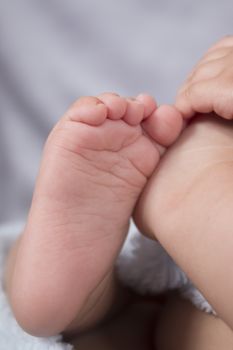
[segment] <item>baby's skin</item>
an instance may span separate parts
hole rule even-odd
[[[157,107],[155,101],[148,95],[140,95],[135,99],[125,99],[115,94],[107,93],[96,97],[82,97],[68,110],[51,132],[46,143],[30,211],[25,229],[19,241],[12,251],[7,264],[6,288],[13,311],[20,325],[29,333],[40,336],[50,336],[75,327],[80,330],[90,323],[95,323],[107,307],[107,297],[111,304],[112,272],[115,261],[128,231],[129,221],[138,198],[148,180],[158,163],[161,155],[167,147],[172,144],[181,132],[183,121],[179,112],[174,107],[168,106]],[[92,312],[95,308],[99,309],[92,318]],[[103,299],[103,311],[100,305]]]
[[[153,239],[157,238],[168,252],[187,274],[194,283],[202,292],[221,318],[233,329],[233,317],[232,298],[233,288],[231,267],[233,262],[232,256],[233,244],[232,234],[233,188],[232,175],[233,155],[233,123],[226,119],[233,119],[233,36],[228,36],[209,49],[204,57],[194,69],[178,93],[176,101],[176,107],[186,119],[199,115],[184,131],[179,139],[166,154],[145,188],[142,195],[135,208],[134,217],[140,230]]]
[[[153,175],[148,182],[135,209],[134,218],[141,232],[153,239],[157,239],[203,294],[223,321],[233,329],[233,309],[232,305],[233,283],[232,273],[233,255],[233,237],[232,233],[233,221],[232,215],[233,209],[233,181],[232,177],[233,161],[233,121],[225,121],[221,118],[213,115],[201,115],[192,121],[182,134],[177,142],[167,151]]]
[[[175,105],[185,118],[189,118],[193,116],[197,113],[209,113],[213,112],[225,119],[233,119],[233,40],[233,36],[226,36],[211,47],[193,69],[184,83],[179,90],[177,96]]]
[[[107,313],[114,297],[113,266],[127,233],[130,217],[133,212],[138,199],[159,162],[161,155],[178,137],[184,124],[178,109],[187,120],[197,112],[217,112],[221,117],[229,119],[233,116],[232,104],[228,103],[232,85],[225,83],[233,76],[229,57],[232,57],[232,36],[217,44],[210,55],[221,51],[224,58],[218,58],[221,68],[214,79],[205,77],[207,90],[201,90],[199,68],[195,69],[191,77],[178,94],[176,107],[166,106],[157,107],[154,100],[150,96],[140,95],[135,99],[125,99],[115,94],[104,94],[97,97],[85,97],[78,100],[61,119],[52,131],[46,144],[40,170],[26,227],[21,237],[12,250],[8,260],[6,272],[6,287],[11,305],[19,324],[31,334],[44,336],[51,335],[67,330],[80,330],[94,324]],[[186,263],[193,248],[187,245],[188,256],[183,255],[183,246],[169,239],[169,229],[174,223],[166,227],[167,217],[161,211],[165,201],[175,204],[177,200],[163,185],[167,177],[156,179],[156,172],[143,193],[135,211],[135,219],[141,229],[155,238],[158,224],[161,232],[158,236],[162,243],[182,267],[188,267]],[[209,290],[205,290],[205,282],[203,274],[196,278],[197,270],[191,268],[200,257],[196,256],[194,260],[190,259],[190,267],[183,269],[190,275],[221,315],[226,316],[221,307],[221,292],[217,301],[208,296]],[[198,135],[208,140],[208,127],[219,135],[223,129],[219,123],[207,121],[204,128],[198,127]],[[163,164],[176,164],[175,149],[179,161],[178,150],[176,145],[165,159]],[[187,182],[187,177],[181,171],[177,187],[183,187],[183,180]],[[161,215],[156,223],[152,220],[154,215],[154,204]],[[160,196],[154,198],[154,189],[159,185],[161,189]],[[208,72],[212,72],[212,59],[206,63]],[[176,215],[182,229],[182,217]],[[190,206],[189,218],[195,217]],[[192,136],[195,141],[193,134],[185,131],[185,135]],[[174,178],[170,177],[170,184],[167,188],[172,184]],[[229,137],[226,144],[231,148]],[[205,91],[205,99],[200,98]],[[198,199],[194,192],[194,202]],[[227,123],[224,127],[224,135],[227,128]],[[170,161],[172,153],[175,158]],[[182,211],[182,200],[179,204]]]

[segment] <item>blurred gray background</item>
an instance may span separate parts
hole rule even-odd
[[[52,126],[75,99],[82,95],[98,94],[105,91],[115,91],[121,94],[130,96],[143,92],[148,92],[155,96],[159,103],[173,101],[177,89],[193,65],[211,44],[226,34],[233,34],[233,0],[216,1],[212,0],[181,1],[153,0],[121,0],[117,1],[105,0],[94,1],[84,0],[0,0],[0,223],[25,219],[30,204],[34,183],[38,169],[43,144]]]

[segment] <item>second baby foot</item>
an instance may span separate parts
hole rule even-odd
[[[182,127],[182,118],[174,108],[166,106],[157,108],[153,99],[146,95],[139,95],[137,99],[125,99],[114,94],[103,94],[97,97],[82,97],[75,103],[53,129],[46,143],[40,170],[26,227],[21,239],[12,283],[11,300],[13,309],[20,324],[30,333],[40,335],[49,335],[61,332],[69,325],[79,312],[87,299],[95,289],[109,274],[127,233],[130,218],[137,200],[148,179],[158,163],[161,154],[178,136]]]
[[[233,329],[233,316],[231,302],[232,298],[233,284],[231,268],[233,246],[232,229],[233,194],[232,177],[233,159],[232,155],[233,145],[233,122],[224,120],[214,114],[203,114],[195,117],[184,131],[179,139],[166,153],[153,175],[148,182],[139,201],[134,213],[136,223],[142,232],[153,239],[157,238],[164,248],[172,258],[188,276],[192,282],[206,298],[221,319]]]

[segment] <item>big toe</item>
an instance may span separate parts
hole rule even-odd
[[[183,119],[179,111],[175,107],[168,105],[162,105],[155,110],[142,124],[143,128],[150,137],[156,142],[161,145],[165,147],[169,146],[177,139],[181,132],[183,128]]]

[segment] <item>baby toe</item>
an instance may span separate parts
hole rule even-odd
[[[141,93],[143,94],[139,94],[136,98],[136,100],[142,103],[143,103],[144,107],[144,119],[148,117],[154,112],[157,107],[157,104],[155,100],[152,96],[148,95],[149,94]]]
[[[140,124],[143,119],[144,115],[144,105],[140,102],[136,100],[132,99],[127,99],[127,108],[124,116],[123,119],[126,123],[132,126],[136,126],[136,125]]]
[[[100,100],[105,104],[108,110],[108,118],[114,120],[118,120],[122,118],[126,112],[127,104],[126,100],[118,95],[113,93],[104,93],[98,96],[99,101]]]
[[[180,113],[175,107],[167,105],[163,105],[158,108],[153,112],[151,116],[146,119],[142,124],[143,128],[148,134],[151,137],[158,143],[163,146],[168,146],[172,144],[176,140],[180,133],[183,127],[183,119]]]

